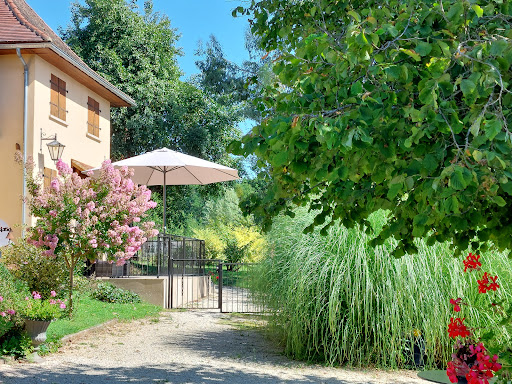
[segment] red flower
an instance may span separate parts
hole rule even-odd
[[[466,326],[463,323],[465,319],[466,318],[451,318],[450,320],[450,324],[448,325],[448,329],[449,337],[456,338],[454,337],[460,336],[464,338],[470,335],[470,333]]]
[[[219,276],[216,276],[217,281],[219,278]]]
[[[453,361],[449,361],[447,367],[447,374],[451,383],[456,383],[458,382],[457,373],[456,367]]]
[[[459,305],[462,299],[460,298],[456,298],[458,299],[450,299],[450,304],[451,304],[455,307],[453,308],[455,312],[459,312],[461,311],[461,307]]]
[[[482,264],[478,261],[480,257],[480,255],[475,255],[471,253],[467,256],[467,258],[463,261],[464,267],[465,265],[464,272],[468,271],[467,270],[467,269],[474,270],[479,270]]]
[[[492,283],[488,285],[488,290],[492,290],[496,291],[500,286],[496,283],[498,277],[497,275],[493,277],[491,275],[490,278],[492,282]]]
[[[486,272],[485,272],[481,279],[482,280],[477,280],[477,281],[479,285],[479,293],[486,293],[487,291],[492,290],[496,291],[499,286],[496,282],[496,281],[498,277],[497,275],[493,277]],[[489,277],[492,282],[490,284],[489,279]]]

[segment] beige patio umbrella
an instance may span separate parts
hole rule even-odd
[[[217,182],[230,181],[239,179],[238,170],[231,168],[165,148],[161,148],[147,153],[122,160],[112,163],[113,166],[119,167],[126,166],[135,170],[132,179],[135,183],[149,186],[154,185],[163,185],[163,205],[164,235],[166,232],[166,185],[204,185]],[[97,174],[100,168],[89,170]]]

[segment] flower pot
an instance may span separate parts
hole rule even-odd
[[[51,322],[52,321],[38,320],[33,320],[25,319],[25,329],[30,337],[32,341],[32,345],[36,348],[41,344],[46,341],[46,333],[47,329]]]
[[[458,384],[467,384],[468,382],[466,378],[466,377],[461,376],[457,376],[458,382]]]

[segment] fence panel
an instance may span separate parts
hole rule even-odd
[[[256,275],[257,264],[253,263],[222,263],[219,275],[221,290],[221,302],[220,306],[221,312],[256,313],[263,312],[264,308],[263,303],[251,291]]]

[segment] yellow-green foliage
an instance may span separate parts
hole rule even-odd
[[[213,228],[208,227],[206,228],[199,228],[193,229],[194,236],[205,241],[205,248],[206,258],[211,259],[219,259],[223,258],[224,252],[226,246],[225,241],[223,241],[221,233]]]
[[[210,259],[218,259],[230,262],[257,262],[263,258],[266,247],[266,241],[263,235],[253,226],[247,227],[245,226],[231,227],[227,225],[220,225],[215,228],[210,227],[204,228],[194,229],[194,236],[201,239],[205,240],[205,247],[206,257]]]
[[[197,228],[193,229],[194,236],[205,240],[206,257],[212,259],[219,259],[228,262],[256,262],[262,259],[267,248],[267,244],[265,238],[254,224],[251,216],[243,216],[239,206],[239,197],[234,189],[228,189],[221,198],[214,200],[208,202],[206,208],[207,213],[206,226],[201,228]]]
[[[262,234],[254,227],[252,226],[250,227],[242,227],[234,228],[232,232],[232,236],[233,236],[239,249],[244,253],[243,261],[251,262],[255,262],[259,261],[263,258],[266,247],[266,241]]]

